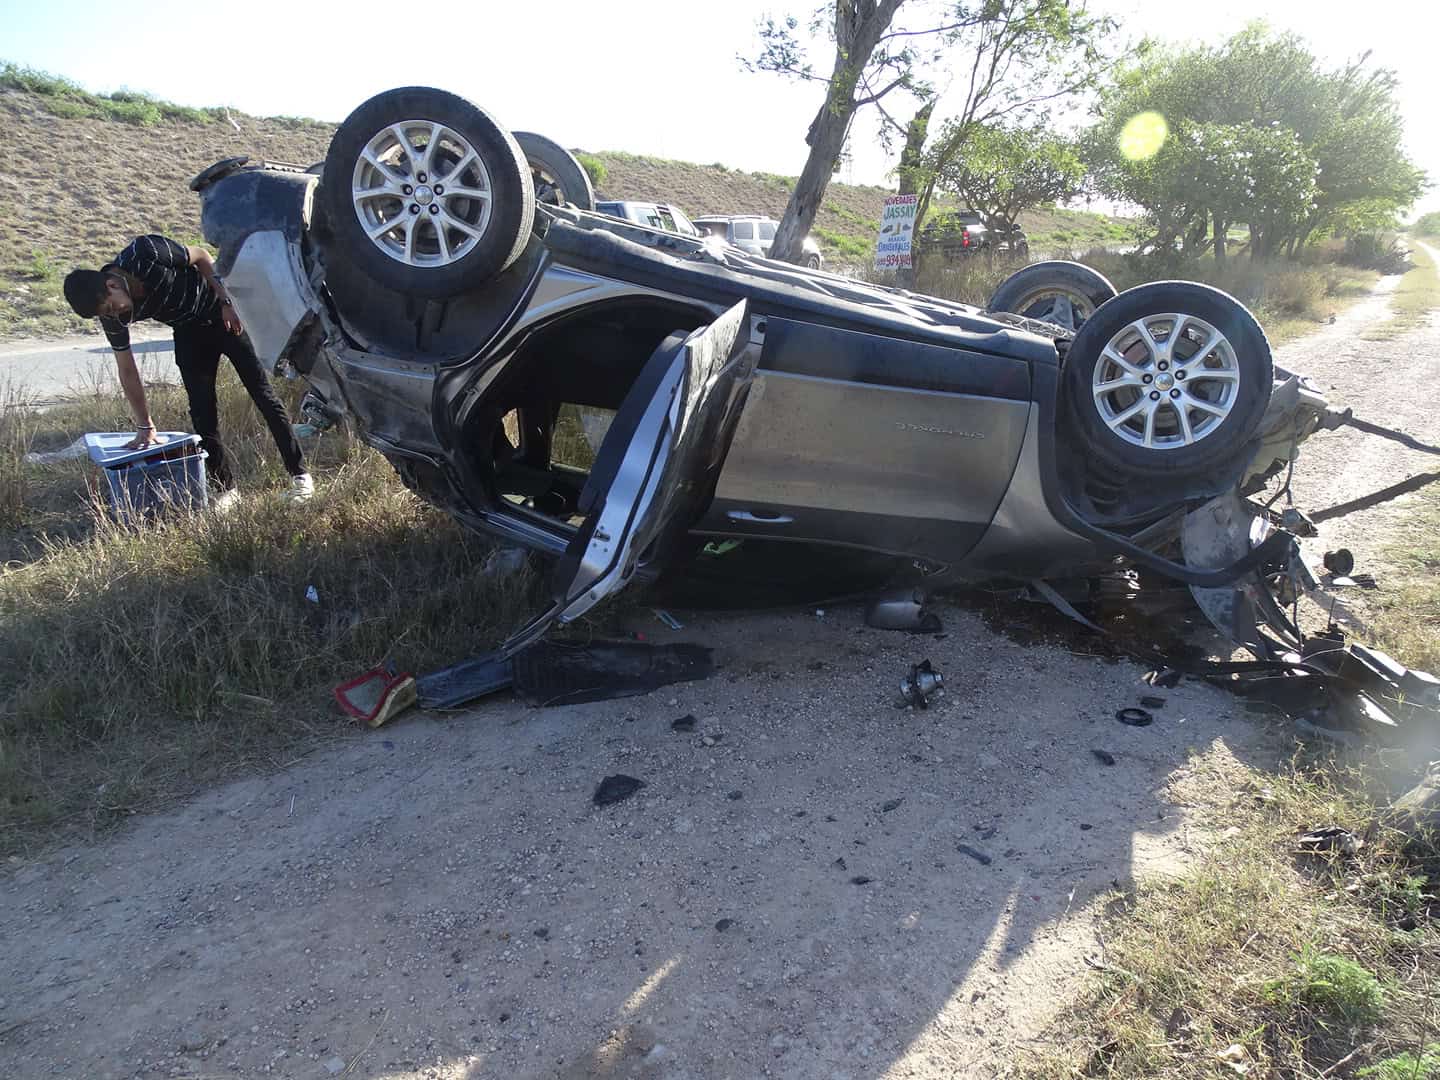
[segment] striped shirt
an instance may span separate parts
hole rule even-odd
[[[130,348],[129,324],[145,319],[154,319],[174,327],[193,322],[208,323],[218,321],[220,310],[218,298],[197,268],[191,265],[187,248],[163,235],[137,236],[104,270],[121,269],[143,284],[144,295],[134,301],[132,312],[123,320],[100,316],[101,325],[112,348],[122,350]]]

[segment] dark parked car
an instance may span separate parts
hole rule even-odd
[[[230,159],[197,176],[205,234],[260,356],[301,376],[330,411],[344,413],[414,489],[468,526],[554,557],[553,606],[528,632],[575,618],[631,581],[691,556],[705,537],[765,538],[884,553],[911,572],[954,579],[1067,577],[1110,566],[1116,555],[1195,586],[1223,585],[1258,564],[1228,567],[1250,549],[1238,523],[1221,528],[1223,543],[1180,548],[1189,513],[1275,470],[1325,414],[1325,401],[1292,375],[1275,384],[1269,349],[1256,320],[1230,296],[1201,285],[1165,281],[1118,294],[1100,275],[1070,263],[1029,268],[1016,307],[1043,315],[1067,296],[1065,325],[860,283],[592,212],[577,189],[536,205],[533,161],[490,115],[460,97],[424,87],[385,92],[360,106],[336,132],[321,176]],[[546,175],[574,171],[551,160]]]
[[[935,215],[926,223],[919,236],[920,246],[929,254],[937,254],[949,262],[980,253],[992,247],[994,238],[979,214],[968,210],[942,212]]]

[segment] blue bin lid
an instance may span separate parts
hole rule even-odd
[[[103,467],[112,468],[132,464],[174,452],[178,446],[198,447],[201,440],[200,436],[184,432],[157,432],[158,444],[141,449],[125,449],[126,444],[135,437],[133,432],[88,433],[83,437],[91,462]]]

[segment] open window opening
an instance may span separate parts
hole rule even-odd
[[[623,400],[656,349],[672,332],[694,330],[713,318],[703,309],[649,300],[612,303],[591,308],[542,329],[525,341],[505,363],[505,370],[486,394],[485,406],[466,424],[465,439],[495,495],[516,510],[567,530],[575,528],[584,520],[578,505],[591,468]]]

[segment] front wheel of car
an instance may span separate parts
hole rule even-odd
[[[1010,275],[997,289],[989,301],[988,310],[1009,313],[1054,324],[1074,332],[1102,305],[1118,295],[1114,285],[1098,271],[1079,263],[1055,260],[1032,264]]]
[[[1222,291],[1198,283],[1169,281],[1139,286],[1104,304],[1084,323],[1068,349],[1063,377],[1070,413],[1087,447],[1098,457],[1127,472],[1156,477],[1197,472],[1232,460],[1255,434],[1269,401],[1273,377],[1271,351],[1262,329],[1244,305]]]
[[[530,166],[537,204],[560,205],[570,204],[582,210],[593,211],[595,207],[595,195],[589,175],[575,157],[561,145],[545,137],[532,132],[516,131],[513,136]]]
[[[804,261],[804,266],[808,269],[815,270],[819,270],[821,266],[821,258],[818,254],[810,253],[805,256]]]
[[[483,110],[459,96],[433,88],[407,87],[381,93],[361,105],[343,122],[330,143],[318,194],[341,254],[348,256],[370,279],[399,292],[430,298],[447,298],[480,286],[512,264],[526,247],[533,221],[535,197],[530,169],[513,136]]]

